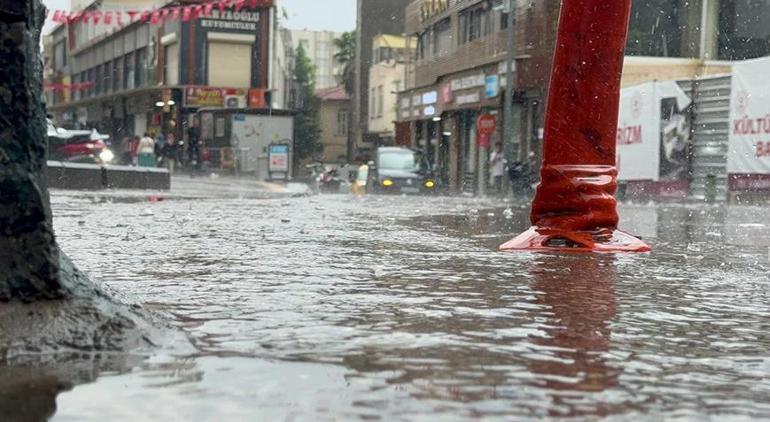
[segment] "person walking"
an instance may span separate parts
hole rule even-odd
[[[134,136],[131,140],[130,145],[130,149],[131,165],[133,166],[137,166],[138,164],[138,155],[140,140],[139,136]]]
[[[166,141],[161,151],[162,156],[166,167],[173,176],[175,168],[177,159],[177,150],[178,146],[176,142],[174,134],[169,134],[166,139]]]
[[[504,173],[504,158],[502,150],[502,143],[499,142],[495,144],[495,148],[490,157],[490,173],[496,192],[498,195],[502,194],[502,184]]]
[[[138,163],[140,167],[154,167],[158,164],[156,163],[155,150],[155,142],[151,136],[147,133],[145,133],[143,138],[140,140],[138,148]]]
[[[191,125],[187,131],[188,141],[187,146],[188,160],[188,164],[190,167],[190,175],[193,176],[194,171],[199,169],[201,165],[200,146],[201,148],[201,132],[198,126],[198,119],[193,117]]]

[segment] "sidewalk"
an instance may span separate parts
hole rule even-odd
[[[307,195],[311,193],[306,185],[301,183],[285,183],[263,182],[247,178],[226,177],[218,176],[204,176],[192,178],[186,175],[172,176],[170,191],[143,190],[101,190],[91,191],[51,189],[51,195],[60,198],[89,198],[95,201],[141,202],[148,201],[206,199],[271,199]]]

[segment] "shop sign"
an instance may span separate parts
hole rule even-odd
[[[483,86],[484,86],[486,82],[485,80],[486,76],[482,73],[483,74],[478,74],[461,78],[455,79],[451,81],[451,90],[455,91]]]
[[[249,11],[235,11],[231,10],[221,11],[214,8],[209,17],[200,20],[200,24],[202,28],[222,29],[232,30],[253,31],[257,31],[257,26],[260,20],[260,13]]]
[[[420,24],[428,20],[432,17],[442,13],[448,10],[449,6],[449,0],[423,0],[420,6]]]
[[[431,116],[435,115],[436,111],[435,107],[431,106],[428,106],[423,109],[423,114],[426,116]]]
[[[251,108],[261,109],[266,108],[265,90],[260,88],[253,88],[248,90],[248,107]]]
[[[729,174],[756,174],[766,175],[770,174],[770,85],[767,78],[770,73],[770,59],[758,59],[734,64],[733,68],[728,157],[727,169]]]
[[[217,107],[224,107],[226,97],[232,97],[237,96],[246,97],[246,91],[242,89],[207,87],[189,87],[185,89],[185,106],[192,108]]]
[[[438,95],[436,91],[428,91],[430,92],[423,93],[422,96],[422,104],[427,105],[433,104],[437,103]]]
[[[461,105],[477,103],[481,101],[480,94],[477,92],[469,94],[459,95],[455,97],[455,102],[457,105]]]
[[[691,148],[691,123],[689,109],[691,100],[683,90],[673,81],[651,82],[622,89],[621,94],[616,143],[617,163],[619,174],[617,179],[627,181],[686,181],[688,174],[688,155]]]
[[[493,98],[499,96],[499,77],[496,75],[490,75],[485,78],[485,98]]]

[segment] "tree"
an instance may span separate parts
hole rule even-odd
[[[306,159],[315,157],[323,152],[323,146],[320,140],[321,134],[319,119],[320,100],[315,95],[315,67],[310,60],[303,47],[299,46],[296,51],[295,58],[294,80],[297,85],[298,97],[296,108],[298,113],[295,118],[294,131],[294,145],[295,163],[299,163]]]
[[[41,103],[42,75],[39,52],[40,31],[44,21],[44,9],[38,0],[2,2],[0,17],[0,31],[3,41],[0,46],[0,68],[4,70],[0,85],[0,117],[0,130],[3,140],[0,146],[0,301],[18,299],[29,300],[62,298],[66,292],[59,279],[59,252],[54,237],[45,173],[46,130],[45,125],[45,106]]]
[[[334,40],[334,44],[337,51],[333,57],[342,65],[341,79],[347,93],[353,95],[355,84],[355,70],[356,48],[356,35],[355,31],[343,32],[342,35]]]

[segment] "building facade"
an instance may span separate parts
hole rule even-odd
[[[379,138],[374,134],[369,133],[368,128],[370,117],[370,93],[369,70],[373,63],[373,43],[376,36],[382,34],[394,34],[401,35],[405,33],[405,9],[412,0],[357,0],[356,59],[353,119],[355,123],[353,127],[353,134],[349,148],[351,156],[371,156]]]
[[[407,89],[400,93],[398,103],[397,128],[407,126],[411,145],[427,153],[445,184],[456,190],[482,192],[486,185],[488,152],[496,142],[505,143],[506,159],[528,161],[537,169],[540,163],[545,106],[560,6],[560,2],[552,0],[512,0],[515,26],[508,28],[509,2],[504,0],[414,0],[406,8],[406,33],[417,40],[415,52],[406,72]],[[623,80],[624,87],[651,80],[690,79],[705,75],[729,73],[733,61],[770,55],[770,0],[634,0]],[[504,135],[503,106],[506,92],[510,92],[514,103],[513,134]],[[508,89],[506,82],[509,31],[513,31],[514,85]],[[490,137],[479,138],[479,116],[496,123]]]
[[[181,140],[192,121],[194,113],[204,107],[267,108],[273,104],[269,62],[271,54],[273,27],[273,8],[263,1],[260,6],[253,9],[245,6],[237,12],[230,8],[224,10],[214,9],[193,19],[168,19],[158,24],[136,21],[121,26],[97,25],[82,22],[56,27],[48,38],[51,54],[46,82],[63,89],[48,92],[49,111],[56,122],[65,127],[93,127],[115,139],[151,132],[174,133]],[[155,7],[161,2],[104,2],[88,3],[85,8],[103,11],[115,6],[120,10]],[[160,7],[167,8],[198,3],[165,1]],[[62,55],[67,59],[56,58]]]
[[[325,89],[335,87],[339,85],[342,71],[342,67],[335,58],[337,51],[334,40],[340,37],[343,33],[330,31],[290,30],[292,46],[295,51],[301,45],[314,65],[316,70],[315,79],[316,89]]]
[[[347,162],[347,149],[349,134],[351,99],[342,86],[330,88],[315,91],[316,95],[320,101],[319,120],[321,131],[321,141],[324,147],[322,159],[323,163],[343,163]]]
[[[406,61],[414,46],[408,46],[407,41],[414,39],[396,35],[378,35],[373,39],[372,64],[369,70],[369,111],[368,132],[377,138],[377,146],[391,146],[397,144],[396,133],[396,113],[398,93],[405,88],[406,80]]]

